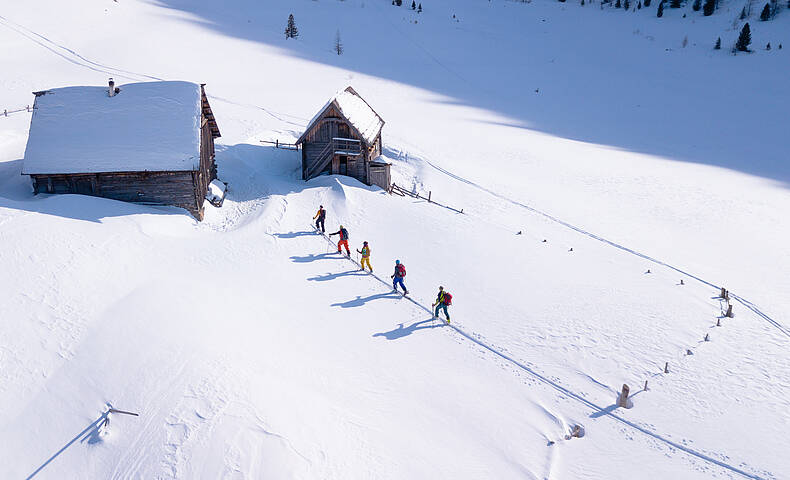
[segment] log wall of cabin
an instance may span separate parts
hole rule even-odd
[[[90,195],[128,202],[158,205],[169,205],[185,208],[197,218],[202,220],[202,203],[197,205],[195,199],[195,185],[193,181],[193,172],[135,172],[59,175],[31,175],[35,193],[54,193],[59,194],[72,193]]]

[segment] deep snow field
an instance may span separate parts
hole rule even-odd
[[[29,179],[20,175],[31,115],[24,111],[0,119],[0,479],[184,478],[601,479],[790,478],[790,214],[790,167],[787,138],[790,107],[790,11],[783,7],[770,23],[756,20],[762,5],[752,5],[753,54],[731,55],[743,3],[726,0],[711,18],[686,6],[655,17],[656,4],[635,12],[547,1],[427,0],[421,15],[385,0],[77,1],[0,2],[0,112],[32,104],[32,91],[56,87],[168,79],[204,83],[222,135],[216,148],[219,177],[231,186],[223,208],[208,207],[203,223],[177,208],[148,207],[77,195],[33,196]],[[460,210],[462,214],[335,175],[300,181],[299,155],[259,141],[292,142],[332,93],[350,84],[385,118],[383,138],[396,183]],[[369,240],[375,275],[365,274],[311,229],[310,220],[320,203],[328,209],[327,229],[347,226],[354,249]],[[428,310],[440,284],[454,294],[451,326],[433,320]],[[405,262],[411,299],[392,294],[388,284],[395,258]],[[722,318],[721,285],[731,290],[736,318]],[[285,41],[283,32],[289,12],[294,14],[300,37]],[[622,384],[631,386],[632,408],[615,407]],[[109,407],[139,413],[139,417],[114,414],[102,428]],[[331,48],[338,30],[346,51],[340,57]],[[576,424],[583,427],[583,437],[565,439]],[[723,50],[711,49],[721,35]]]

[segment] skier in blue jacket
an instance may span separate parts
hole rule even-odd
[[[393,290],[397,293],[397,286],[400,285],[403,290],[403,294],[406,295],[409,293],[403,281],[406,274],[405,266],[399,261],[401,260],[396,260],[394,273],[391,277],[393,280]]]

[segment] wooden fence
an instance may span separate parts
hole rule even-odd
[[[259,140],[261,141],[259,142],[273,145],[277,148],[289,150],[299,150],[299,145],[295,144],[280,142],[277,139],[274,141]]]
[[[10,116],[9,115],[21,112],[30,112],[34,109],[29,105],[28,104],[27,106],[20,108],[12,110],[4,109],[1,116],[6,117]]]

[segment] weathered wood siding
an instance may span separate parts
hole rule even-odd
[[[186,209],[198,219],[202,219],[202,203],[198,206],[195,199],[195,189],[193,181],[193,172],[133,172],[65,175],[31,175],[35,193],[71,193],[98,196],[128,202],[158,205],[172,205]]]
[[[368,150],[364,140],[360,138],[346,120],[342,118],[332,104],[323,113],[306,134],[302,147],[302,163],[303,179],[307,179],[311,169],[321,160],[320,156],[329,142],[334,138],[346,138],[360,140],[363,147],[363,155],[355,156],[346,156],[346,171],[342,173],[341,166],[342,155],[334,155],[328,165],[318,173],[344,174],[358,179],[367,184],[367,170],[366,166]]]
[[[390,166],[389,164],[371,163],[369,166],[370,174],[370,185],[376,185],[387,191],[391,185]]]

